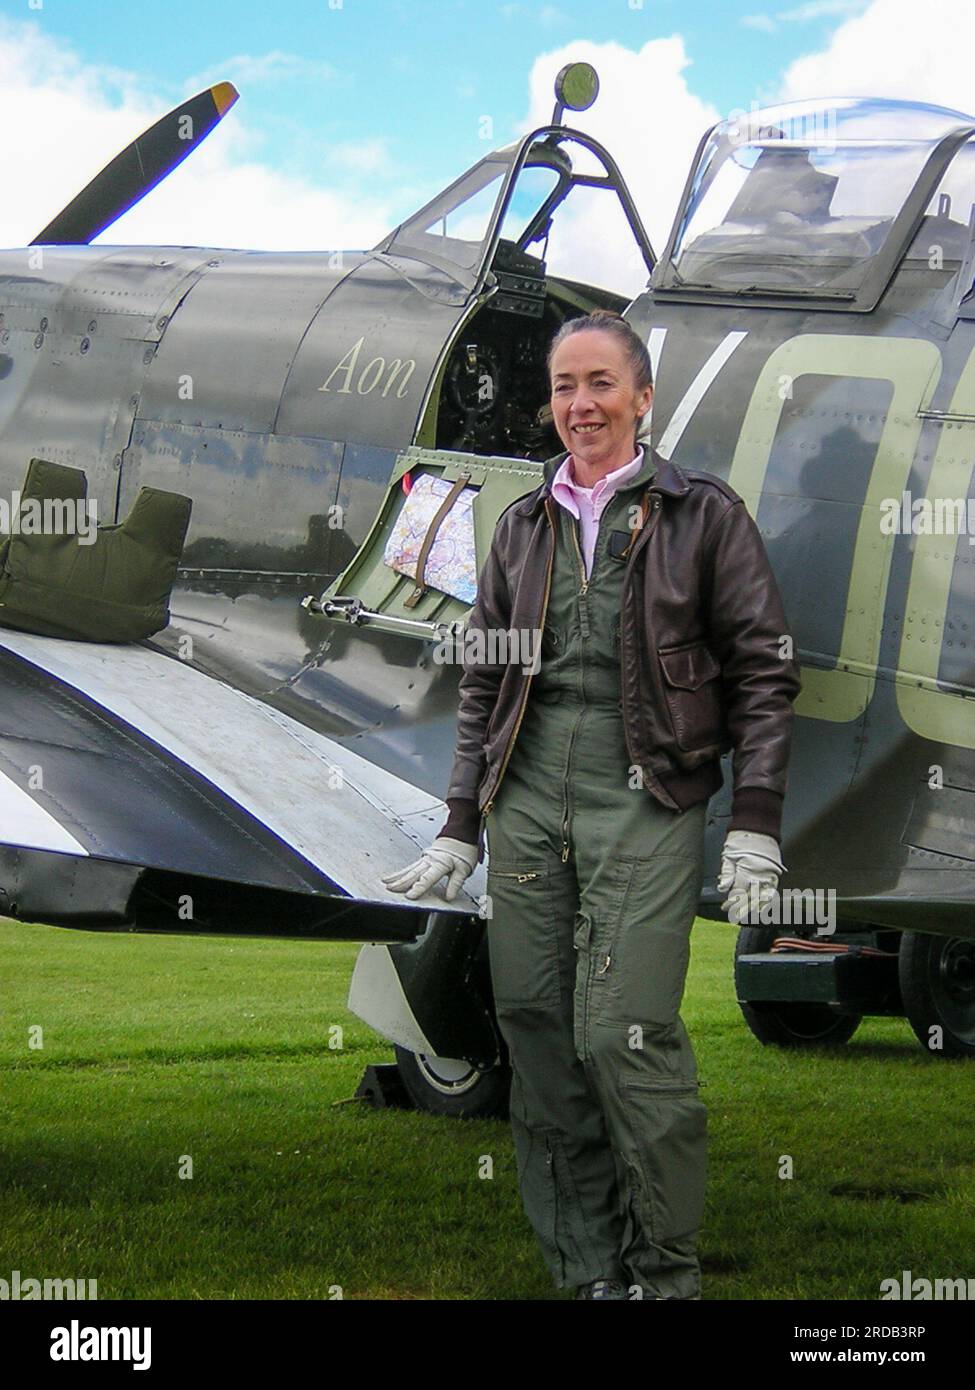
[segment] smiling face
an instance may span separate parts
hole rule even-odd
[[[653,387],[638,390],[625,349],[613,333],[597,329],[585,329],[569,335],[556,349],[551,364],[551,404],[555,426],[565,448],[571,452],[578,481],[586,487],[611,470],[630,462],[636,450],[635,436],[641,418],[652,402]]]

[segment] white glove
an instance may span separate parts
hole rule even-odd
[[[416,899],[426,894],[446,874],[450,874],[444,893],[445,899],[450,902],[455,899],[463,883],[477,867],[479,847],[447,837],[437,837],[421,857],[402,869],[384,877],[382,881],[392,892],[405,892],[407,898]]]
[[[719,892],[730,891],[720,907],[729,912],[729,920],[737,922],[747,919],[750,910],[763,908],[775,898],[780,874],[785,871],[778,842],[771,836],[756,832],[742,831],[728,831],[722,853],[721,870],[716,885]]]

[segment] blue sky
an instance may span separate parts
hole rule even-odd
[[[819,46],[838,20],[867,6],[850,0],[768,8],[764,13],[792,15],[764,28],[747,21],[764,11],[760,0],[650,0],[632,9],[629,0],[559,0],[554,4],[509,4],[480,0],[345,0],[340,9],[323,0],[136,0],[44,0],[42,10],[31,10],[26,0],[1,0],[0,13],[32,21],[70,46],[87,62],[121,68],[143,79],[147,89],[177,103],[191,77],[240,76],[241,96],[237,114],[264,132],[263,155],[281,169],[312,179],[320,177],[330,142],[381,138],[404,167],[443,182],[484,152],[476,131],[479,116],[490,111],[500,143],[511,140],[525,112],[528,73],[539,53],[581,37],[638,48],[649,39],[682,33],[691,62],[687,81],[694,91],[722,111],[760,99],[792,59]],[[233,62],[243,55],[255,60],[277,54],[263,69]]]
[[[682,33],[693,64],[689,79],[696,91],[722,109],[748,104],[762,85],[770,86],[792,59],[817,46],[844,14],[867,8],[865,4],[845,3],[780,7],[797,18],[779,22],[771,32],[746,23],[764,9],[753,0],[652,0],[632,10],[627,0],[558,0],[558,4],[509,4],[470,0],[348,0],[333,10],[325,0],[137,0],[46,0],[41,11],[30,11],[24,0],[2,0],[1,11],[15,18],[30,18],[72,46],[85,61],[128,69],[175,102],[184,93],[186,77],[229,70],[238,55],[288,54],[305,60],[306,70],[271,65],[243,95],[249,116],[274,126],[268,152],[284,165],[293,160],[313,175],[317,142],[370,135],[391,138],[400,159],[440,157],[448,171],[475,153],[477,117],[490,109],[503,140],[509,139],[524,111],[527,77],[538,52],[580,37],[638,47],[648,39]]]
[[[606,144],[620,164],[656,246],[664,242],[698,137],[715,119],[777,99],[867,95],[893,96],[970,109],[975,7],[970,0],[936,0],[930,21],[916,0],[710,0],[357,0],[0,0],[0,89],[4,94],[4,199],[0,201],[0,245],[23,245],[120,149],[184,96],[225,77],[237,84],[242,98],[198,152],[99,239],[103,241],[299,249],[368,247],[470,164],[552,114],[552,78],[565,61],[582,57],[596,64],[603,84],[598,102],[576,122]]]

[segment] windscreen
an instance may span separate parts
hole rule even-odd
[[[477,265],[490,222],[509,164],[506,160],[490,157],[478,163],[398,228],[390,249],[394,253],[399,250],[408,255],[410,251],[429,252],[446,259],[466,270],[471,270]]]

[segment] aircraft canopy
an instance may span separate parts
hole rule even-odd
[[[940,178],[975,128],[975,118],[944,108],[902,102],[852,99],[827,103],[791,103],[729,118],[713,127],[703,141],[676,219],[671,241],[655,275],[655,288],[715,291],[723,295],[805,296],[846,301],[854,308],[870,308],[886,284],[890,272],[914,236],[926,209],[934,214]],[[958,222],[956,241],[965,242],[975,191],[970,143],[954,163],[963,174],[950,220]]]

